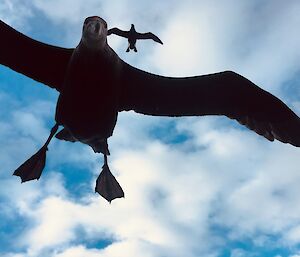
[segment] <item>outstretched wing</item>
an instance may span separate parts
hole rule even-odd
[[[113,29],[109,29],[107,32],[107,35],[115,34],[122,37],[128,38],[129,36],[129,31],[124,31],[117,28],[111,28]]]
[[[194,77],[178,78],[164,77],[152,74],[136,69],[125,63],[121,77],[122,85],[122,90],[119,108],[120,111],[126,111],[133,110],[139,113],[158,116],[191,116],[214,115],[225,115],[230,118],[235,119],[240,123],[271,141],[275,139],[279,140],[285,143],[289,143],[295,146],[300,146],[300,118],[280,100],[271,94],[260,88],[245,78],[233,72],[227,71],[219,73]]]
[[[74,49],[69,49],[57,47],[45,44],[32,39],[20,33],[0,20],[0,64],[4,65],[37,81],[45,84],[60,91],[64,78],[68,63]]]
[[[163,44],[163,43],[157,36],[150,32],[146,32],[148,33],[137,33],[137,39],[151,39],[158,43]]]

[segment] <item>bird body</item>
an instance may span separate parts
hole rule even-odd
[[[118,56],[109,46],[106,39],[108,34],[106,22],[98,16],[87,17],[84,23],[81,41],[75,49],[69,49],[52,46],[34,40],[16,31],[0,20],[0,63],[12,69],[53,88],[60,92],[56,112],[56,122],[47,140],[40,150],[15,170],[14,175],[20,176],[23,182],[39,178],[45,165],[47,147],[55,133],[57,138],[74,142],[79,141],[92,147],[94,151],[104,153],[104,164],[96,183],[95,191],[109,201],[124,196],[124,192],[110,171],[107,160],[108,150],[107,140],[112,134],[117,121],[117,116],[119,112],[132,110],[138,113],[156,116],[169,116],[173,117],[184,116],[223,115],[233,119],[271,141],[277,140],[300,147],[300,118],[286,105],[278,98],[267,92],[237,73],[230,71],[198,76],[177,78],[160,76],[143,71],[133,67],[121,60]],[[56,133],[60,124],[64,127],[57,135]]]
[[[89,144],[97,152],[97,145],[111,136],[117,120],[118,108],[119,84],[118,77],[120,66],[119,58],[107,44],[102,48],[98,49],[88,48],[81,42],[75,49],[70,59],[63,87],[57,103],[56,116],[57,123],[64,126],[76,140]]]
[[[132,24],[128,34],[128,43],[129,43],[128,47],[126,51],[129,52],[130,50],[130,49],[135,51],[136,52],[137,52],[136,45],[137,40],[138,36],[138,35],[133,24]]]

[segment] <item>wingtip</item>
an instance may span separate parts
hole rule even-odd
[[[154,41],[163,45],[163,43],[159,38],[155,38],[157,39],[154,39]]]
[[[284,122],[272,125],[272,133],[275,139],[279,140],[283,143],[288,143],[296,147],[300,147],[300,132],[299,134],[300,128],[300,123],[297,118],[297,120],[291,120]]]

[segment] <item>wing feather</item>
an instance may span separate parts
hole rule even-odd
[[[285,143],[289,143],[295,146],[300,146],[300,119],[293,111],[280,100],[271,94],[257,86],[247,79],[235,73],[230,71],[200,76],[180,78],[165,77],[152,74],[139,70],[125,63],[121,77],[122,85],[122,90],[119,109],[121,111],[126,111],[133,110],[138,113],[159,116],[192,116],[215,115],[224,115],[239,122],[272,142],[275,138]]]
[[[68,63],[74,49],[69,49],[57,47],[45,44],[32,39],[22,34],[0,20],[0,64],[4,65],[37,81],[45,84],[60,91],[64,78]]]
[[[115,34],[119,36],[127,38],[129,37],[129,33],[128,31],[124,31],[117,28],[113,28],[111,29],[110,29],[107,31],[107,35]]]
[[[157,36],[150,32],[146,32],[148,33],[137,33],[137,39],[151,39],[158,43],[163,44],[163,43]]]

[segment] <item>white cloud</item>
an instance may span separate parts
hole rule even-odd
[[[29,3],[27,0],[23,1],[19,0],[2,0],[0,4],[0,19],[14,26],[19,28],[23,27],[23,23],[27,20],[26,19],[32,16],[32,12],[30,4],[30,0]]]
[[[240,73],[266,89],[279,94],[282,83],[293,76],[299,70],[298,65],[300,49],[300,42],[296,32],[300,23],[299,12],[300,7],[298,1],[292,1],[287,4],[279,1],[259,3],[255,1],[241,2],[233,1],[219,1],[217,5],[210,1],[203,1],[196,3],[192,1],[186,2],[172,14],[172,18],[168,19],[167,25],[162,35],[165,43],[163,48],[155,48],[155,54],[150,57],[154,67],[158,67],[161,72],[165,75],[181,76],[196,75],[231,69]]]
[[[79,21],[83,21],[85,17],[95,15],[101,11],[101,5],[100,1],[92,0],[85,1],[81,0],[74,1],[70,0],[55,0],[51,1],[41,0],[34,0],[33,3],[35,7],[42,11],[48,16],[56,23],[66,22],[69,23],[76,23]]]
[[[147,244],[147,242],[137,240],[133,241],[119,242],[114,244],[102,250],[92,249],[88,249],[81,245],[75,247],[71,247],[65,251],[54,255],[54,257],[83,257],[81,256],[90,257],[94,257],[98,256],[105,257],[124,256],[125,257],[138,256],[141,254],[146,257],[158,256],[154,253],[157,252],[151,244]]]
[[[291,180],[295,182],[296,188],[297,174],[295,169],[294,177],[287,177],[286,181],[282,180],[279,172],[274,171],[273,167],[278,165],[269,163],[253,165],[254,174],[249,174],[250,170],[246,171],[239,171],[244,164],[236,162],[235,170],[227,172],[229,166],[235,166],[226,158],[220,159],[216,169],[209,164],[216,161],[208,156],[214,156],[214,148],[209,148],[186,154],[172,147],[155,142],[145,144],[144,149],[136,151],[125,149],[119,152],[116,160],[111,163],[111,167],[125,191],[125,199],[117,200],[110,205],[106,204],[103,199],[99,199],[98,195],[94,196],[86,196],[86,203],[80,204],[57,197],[46,198],[40,205],[35,207],[35,212],[31,214],[31,219],[40,221],[25,238],[32,252],[38,254],[39,250],[49,247],[66,245],[75,240],[78,226],[83,229],[86,239],[98,237],[112,237],[121,241],[124,252],[130,246],[129,242],[138,239],[137,243],[146,242],[163,251],[169,251],[174,256],[180,256],[190,249],[196,249],[197,253],[201,252],[208,256],[214,243],[210,243],[213,237],[207,226],[211,222],[229,227],[236,226],[236,232],[247,233],[253,229],[259,228],[266,233],[283,232],[285,228],[297,221],[298,211],[281,217],[283,209],[290,208],[287,204],[295,205],[290,197],[294,191],[293,186],[281,193],[286,184],[291,185]],[[215,200],[220,199],[225,206],[221,206],[222,212],[216,213],[216,207],[220,208],[220,203]],[[243,188],[248,185],[252,190],[243,194]],[[248,156],[253,149],[249,149],[240,155]],[[275,196],[270,195],[275,189],[280,191]],[[282,182],[273,189],[273,182]],[[255,181],[259,180],[261,175],[264,179],[256,185]],[[281,206],[278,212],[273,212],[277,205]],[[41,231],[49,231],[42,238]],[[259,153],[254,153],[252,158],[258,158]],[[219,135],[219,139],[226,137],[225,133]],[[283,159],[292,157],[289,152]],[[113,242],[111,246],[112,250],[117,242]],[[259,172],[265,168],[268,173]],[[211,132],[202,133],[202,137]],[[222,238],[215,238],[216,243]],[[279,203],[277,197],[282,197]],[[158,256],[155,251],[152,256]],[[213,213],[214,219],[209,218]],[[178,240],[183,244],[177,245]],[[223,170],[218,167],[224,165]],[[229,178],[222,178],[220,174]],[[263,210],[260,206],[267,206]],[[199,246],[198,241],[204,243]],[[226,195],[230,196],[228,202]],[[196,138],[193,142],[199,142]],[[279,225],[276,228],[276,220]],[[253,144],[254,151],[256,146]]]

